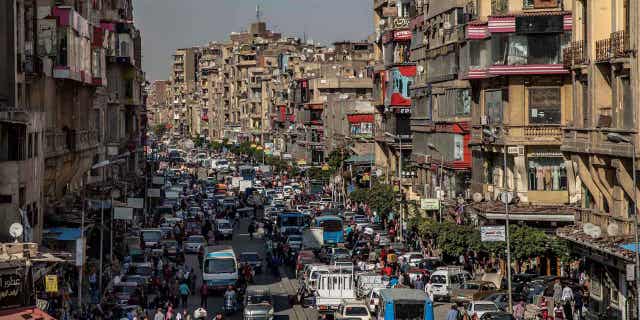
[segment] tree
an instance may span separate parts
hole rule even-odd
[[[395,194],[391,185],[375,183],[371,189],[363,188],[358,189],[352,192],[349,196],[352,201],[359,202],[363,202],[368,205],[371,209],[384,217],[391,211],[396,204]]]

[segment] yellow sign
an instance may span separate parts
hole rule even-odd
[[[322,170],[324,171],[328,171],[329,169],[329,165],[325,163],[324,165],[323,163]]]
[[[256,148],[257,145],[255,144],[251,144],[250,147],[252,148]]]
[[[45,278],[45,291],[48,292],[58,292],[58,280],[57,275],[46,275]]]
[[[263,150],[263,147],[261,146],[259,146],[255,149],[259,150]]]
[[[297,162],[298,165],[306,165],[306,161],[303,159],[299,160]]]

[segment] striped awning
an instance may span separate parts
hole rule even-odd
[[[503,16],[497,17],[493,16],[489,17],[488,26],[488,31],[492,33],[510,33],[516,31],[516,20],[515,16]]]

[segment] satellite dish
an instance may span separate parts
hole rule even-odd
[[[601,235],[601,228],[591,223],[587,223],[583,225],[583,232],[591,237],[595,239],[600,237]]]
[[[418,65],[417,67],[417,71],[420,73],[423,73],[424,71],[424,67],[422,65]]]
[[[607,227],[607,234],[614,237],[618,235],[619,235],[619,228],[618,224],[614,223],[610,223]]]
[[[481,193],[475,192],[477,193],[474,193],[472,197],[474,202],[478,202],[482,201],[483,197]]]
[[[511,203],[513,200],[513,194],[512,192],[504,191],[502,192],[501,192],[499,197],[501,202],[505,203],[506,204]]]
[[[9,231],[10,235],[17,241],[18,238],[22,236],[23,232],[23,228],[22,224],[18,223],[14,223],[10,225]]]
[[[384,26],[386,24],[386,20],[382,19],[381,20],[380,19],[378,23],[380,26]]]

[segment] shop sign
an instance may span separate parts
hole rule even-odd
[[[438,199],[434,198],[422,198],[420,202],[420,206],[422,210],[439,210],[440,208],[440,202]]]
[[[76,239],[75,261],[75,265],[78,266],[82,266],[84,263],[84,238],[83,238]]]
[[[481,234],[481,242],[502,242],[506,241],[506,233],[505,226],[483,226],[480,228]]]
[[[635,279],[635,265],[633,264],[626,264],[626,280],[629,281],[634,281]]]
[[[57,275],[46,275],[45,278],[45,292],[50,292],[54,293],[58,292],[58,280]]]
[[[390,28],[395,29],[404,29],[409,28],[411,20],[409,18],[401,17],[395,17],[391,19]]]
[[[152,188],[148,189],[148,197],[157,198],[161,197],[160,196],[160,189],[156,188]]]
[[[165,181],[164,177],[158,176],[154,176],[152,179],[152,183],[156,185],[164,185]]]
[[[127,205],[129,208],[142,209],[144,208],[144,199],[142,198],[128,198],[127,201]]]
[[[24,277],[24,268],[17,268],[10,270],[10,273],[2,274],[0,276],[0,310],[10,309],[23,306],[27,289]]]
[[[133,218],[133,208],[125,207],[114,207],[113,219],[118,220],[132,220]]]
[[[408,41],[412,39],[412,32],[408,30],[397,30],[399,31],[394,31],[393,36],[394,40],[397,40]]]

